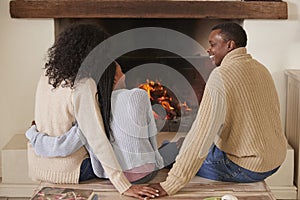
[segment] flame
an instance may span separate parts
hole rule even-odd
[[[151,85],[147,79],[147,84],[142,84],[138,87],[142,89],[143,89],[147,92],[150,99],[153,100],[153,97],[151,96],[151,92],[154,91],[153,87],[151,86],[152,84]]]
[[[147,83],[146,83],[139,85],[139,89],[144,89],[147,93],[150,99],[152,104],[159,103],[165,110],[167,112],[166,119],[173,119],[176,117],[180,116],[180,109],[183,109],[185,113],[191,110],[187,104],[186,102],[182,103],[182,104],[173,100],[172,94],[158,81],[147,80]],[[158,119],[159,117],[157,113],[155,113],[155,118]]]
[[[161,101],[161,105],[167,110],[174,110],[174,107],[171,106],[169,102],[165,101]]]
[[[181,107],[186,111],[191,111],[192,109],[187,105],[186,101],[180,105],[182,106]]]

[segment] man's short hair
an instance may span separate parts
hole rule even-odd
[[[220,24],[213,27],[212,30],[215,30],[220,29],[220,33],[225,41],[233,40],[235,43],[237,47],[245,47],[247,44],[247,35],[245,31],[239,24],[235,23],[222,23],[224,24]]]

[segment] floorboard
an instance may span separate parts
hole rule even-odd
[[[161,199],[178,199],[183,200],[198,199],[202,199],[210,197],[220,197],[226,194],[231,194],[236,196],[240,200],[276,200],[270,191],[265,182],[249,183],[227,183],[223,182],[213,181],[199,177],[194,177],[187,185],[176,194],[172,196],[168,197],[158,198]],[[37,191],[41,188],[47,186],[53,186],[58,187],[88,189],[93,189],[98,196],[102,200],[130,200],[135,198],[127,197],[119,194],[112,184],[107,180],[92,180],[79,184],[75,185],[65,184],[53,184],[42,182],[40,184],[36,190]],[[168,171],[165,169],[160,170],[158,174],[151,182],[160,182],[165,180]]]

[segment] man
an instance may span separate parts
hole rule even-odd
[[[183,187],[196,175],[214,180],[233,182],[254,182],[263,180],[267,177],[276,172],[284,160],[286,155],[287,142],[282,129],[280,118],[279,102],[274,83],[270,74],[266,68],[248,54],[245,47],[247,43],[247,36],[245,31],[240,25],[233,23],[228,23],[215,26],[212,30],[209,36],[209,42],[210,46],[207,51],[217,67],[212,72],[207,83],[197,116],[184,142],[179,154],[173,167],[168,174],[167,180],[159,184],[154,184],[151,186],[160,190],[160,196],[172,195]]]

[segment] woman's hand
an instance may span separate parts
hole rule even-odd
[[[124,195],[134,197],[138,199],[142,199],[143,200],[158,197],[159,195],[159,190],[155,189],[151,187],[140,185],[132,185],[130,188],[123,193]]]

